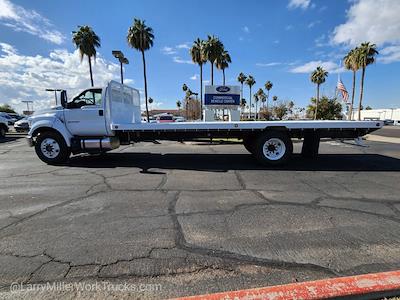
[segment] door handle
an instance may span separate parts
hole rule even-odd
[[[98,113],[99,111],[99,116],[103,116],[104,113],[103,110],[99,110]]]

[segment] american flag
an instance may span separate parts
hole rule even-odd
[[[346,89],[342,81],[340,80],[342,79],[338,79],[337,88],[338,92],[339,90],[342,96],[343,100],[343,101],[347,103],[348,102],[349,94]]]

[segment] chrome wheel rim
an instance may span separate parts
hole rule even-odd
[[[264,144],[263,149],[263,153],[266,158],[270,160],[278,160],[282,158],[285,154],[286,150],[286,147],[284,143],[281,139],[277,138],[269,138]]]
[[[60,147],[58,143],[55,139],[51,138],[46,138],[41,142],[41,146],[40,147],[43,154],[46,158],[50,158],[50,159],[54,158],[58,156],[60,152]]]

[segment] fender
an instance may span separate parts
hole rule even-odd
[[[30,130],[28,134],[30,136],[36,135],[36,133],[40,132],[41,127],[42,128],[51,128],[55,130],[60,134],[62,135],[68,147],[72,146],[71,145],[71,138],[73,137],[69,131],[67,129],[65,125],[60,119],[53,116],[48,116],[50,117],[41,117],[40,120],[34,120],[34,121]]]

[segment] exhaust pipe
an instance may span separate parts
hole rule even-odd
[[[81,149],[84,151],[88,150],[89,151],[95,150],[106,151],[116,149],[120,146],[120,142],[118,137],[106,137],[108,138],[87,139],[82,139],[80,142]]]

